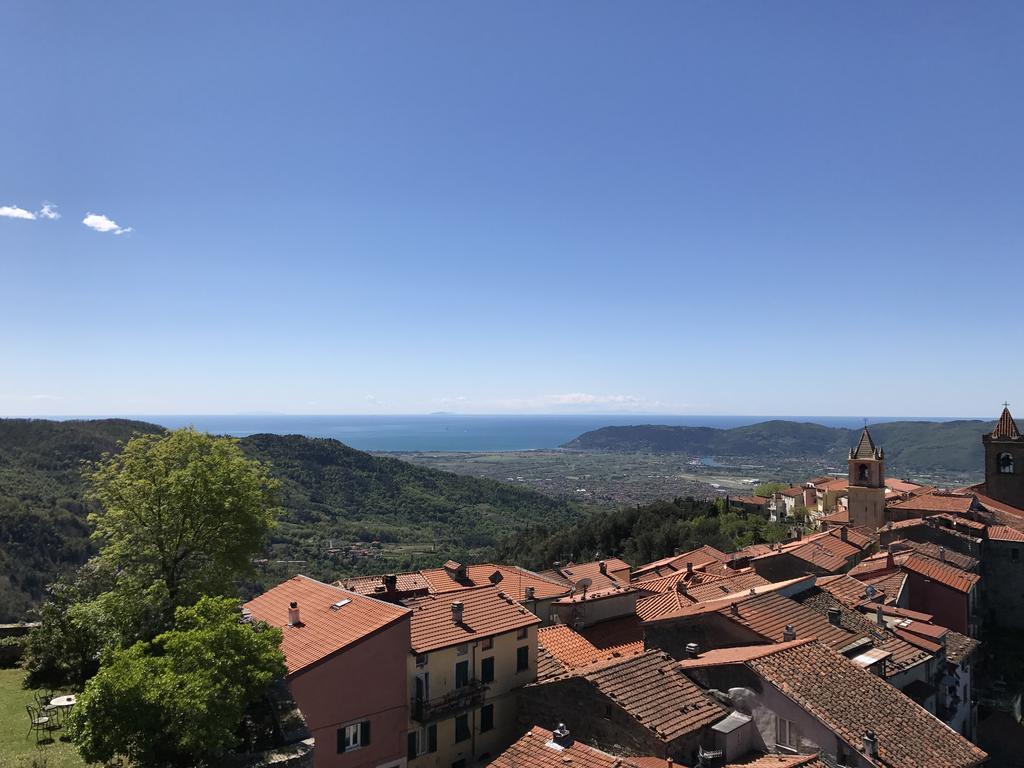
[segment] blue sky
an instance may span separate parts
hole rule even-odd
[[[636,412],[858,415],[995,415],[1002,399],[1024,403],[1020,310],[1024,273],[1024,5],[1018,3],[612,2],[65,3],[7,0],[0,29],[0,283],[4,288],[0,388],[1,414],[550,412]]]

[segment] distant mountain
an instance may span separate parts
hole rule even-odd
[[[584,514],[580,508],[539,493],[490,480],[456,475],[358,451],[334,440],[260,434],[239,441],[246,454],[270,463],[272,474],[282,481],[281,502],[285,511],[269,543],[264,578],[269,584],[298,570],[330,580],[361,569],[382,570],[407,566],[437,565],[449,556],[474,555],[495,545],[500,537],[543,524],[557,525],[574,521]],[[72,570],[94,553],[83,495],[82,467],[137,433],[161,433],[164,428],[143,422],[124,420],[63,421],[0,419],[0,622],[17,620],[44,596],[46,585],[60,574]],[[350,554],[350,544],[361,542],[373,558]]]
[[[694,456],[821,459],[835,464],[844,461],[849,450],[856,443],[860,430],[828,427],[812,423],[776,420],[730,429],[652,425],[607,427],[587,432],[562,446],[567,449],[587,451],[678,453]],[[908,471],[980,472],[983,466],[982,434],[994,429],[994,423],[977,420],[962,420],[946,422],[926,422],[910,421],[882,423],[868,427],[876,443],[884,448],[887,460],[892,465]]]

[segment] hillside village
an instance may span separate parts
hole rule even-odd
[[[1013,740],[1019,737],[1021,684],[1014,666],[988,652],[1024,624],[1024,438],[1006,408],[993,431],[980,437],[985,449],[985,482],[967,488],[941,489],[886,477],[884,447],[875,443],[867,426],[850,452],[847,478],[815,477],[770,499],[734,498],[730,502],[793,524],[790,540],[724,552],[707,545],[650,563],[627,563],[612,555],[590,562],[555,563],[542,572],[505,564],[447,562],[440,568],[346,579],[329,584],[296,575],[245,604],[245,616],[282,628],[289,690],[306,723],[308,736],[284,761],[342,768],[362,766],[548,768],[573,765],[630,768],[661,766],[951,768],[1014,763]]]

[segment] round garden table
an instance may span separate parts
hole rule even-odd
[[[76,696],[72,694],[73,695],[65,695],[54,698],[50,700],[49,704],[51,707],[60,708],[60,709],[73,707],[76,702]]]

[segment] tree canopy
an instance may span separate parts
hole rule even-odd
[[[224,594],[230,592],[235,580],[251,571],[250,558],[261,549],[278,511],[273,507],[273,493],[277,486],[264,465],[245,457],[235,439],[213,436],[188,428],[161,435],[140,435],[131,439],[120,453],[106,456],[88,476],[88,497],[101,507],[88,516],[95,527],[93,538],[101,544],[101,559],[133,574],[144,585],[161,582],[170,606],[188,605],[201,594]]]
[[[96,675],[87,683],[70,717],[68,731],[86,761],[109,761],[121,756],[140,768],[157,768],[216,764],[216,757],[232,750],[239,742],[239,731],[243,716],[275,680],[286,674],[280,647],[281,631],[261,623],[242,622],[239,601],[229,598],[203,597],[192,607],[177,607],[173,629],[157,636],[152,642],[140,642],[113,652]]]

